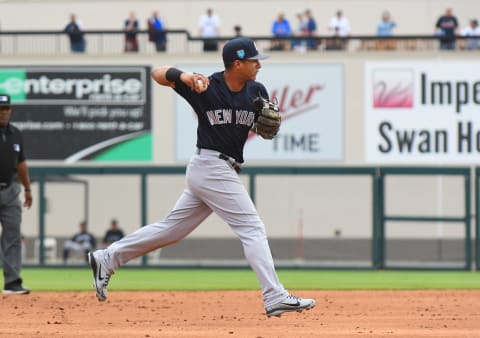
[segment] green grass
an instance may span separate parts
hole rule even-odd
[[[375,290],[452,289],[480,289],[480,273],[472,272],[444,271],[353,271],[303,270],[279,270],[278,274],[285,287],[292,290],[308,289],[313,290]],[[126,268],[118,270],[111,280],[110,285],[110,290],[259,290],[259,284],[254,273],[247,269],[226,270],[222,269],[142,269]],[[26,268],[22,270],[23,283],[34,291],[77,291],[92,290],[92,282],[90,269]]]

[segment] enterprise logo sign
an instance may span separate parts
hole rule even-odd
[[[374,69],[373,74],[372,90],[373,96],[373,108],[413,108],[414,86],[414,71],[410,69]]]
[[[72,66],[67,68],[57,67],[29,67],[24,69],[0,68],[0,93],[9,94],[15,103],[42,104],[82,104],[87,103],[94,104],[118,104],[137,105],[146,103],[146,90],[145,86],[147,75],[143,67],[78,67]]]

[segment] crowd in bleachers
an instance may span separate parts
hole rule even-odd
[[[273,41],[271,50],[294,50],[294,49],[307,50],[318,49],[318,42],[314,38],[317,34],[317,24],[311,10],[307,9],[304,13],[296,13],[297,24],[293,28],[283,12],[280,12],[272,25],[271,32],[273,36],[282,39]],[[447,8],[434,24],[434,36],[438,36],[440,42],[439,48],[443,50],[454,50],[458,47],[462,49],[480,49],[480,38],[462,39],[457,47],[457,36],[472,37],[480,36],[480,29],[477,18],[473,18],[469,20],[469,25],[460,30],[458,18],[453,14],[453,8]],[[332,37],[324,42],[326,50],[340,50],[345,49],[348,42],[347,37],[351,35],[351,28],[348,18],[344,15],[342,10],[338,10],[330,20],[328,27]],[[395,49],[395,41],[387,38],[393,38],[397,23],[393,20],[389,11],[386,10],[382,12],[381,17],[376,27],[376,36],[385,38],[375,42],[376,49]],[[291,44],[284,38],[291,38]]]
[[[328,22],[318,23],[312,10],[307,8],[294,14],[294,23],[290,20],[285,12],[280,11],[272,21],[270,30],[272,39],[269,50],[290,50],[303,52],[309,50],[343,50],[347,48],[350,36],[355,36],[355,27],[350,27],[350,22],[342,9],[338,9]],[[432,38],[437,38],[439,42],[439,49],[446,50],[466,49],[471,50],[480,49],[480,35],[480,29],[477,18],[470,18],[468,24],[462,25],[454,13],[453,8],[446,8],[444,13],[439,16],[436,22],[432,22]],[[123,23],[122,28],[125,32],[124,37],[124,52],[134,53],[139,51],[138,32],[145,29],[149,30],[148,41],[152,43],[157,52],[165,52],[167,48],[168,27],[158,11],[154,10],[144,23],[137,19],[135,12],[131,11]],[[198,19],[198,31],[193,34],[203,39],[203,52],[219,51],[219,38],[229,37],[242,35],[242,26],[232,21],[232,29],[221,32],[222,19],[209,7]],[[382,38],[369,44],[365,43],[366,49],[394,50],[398,47],[395,38],[395,29],[403,23],[394,20],[389,10],[383,10],[377,23],[372,23],[372,35]],[[85,36],[85,28],[77,18],[75,14],[71,14],[69,22],[63,28],[64,33],[68,34],[71,51],[75,53],[85,52],[87,48],[87,40]],[[319,37],[319,28],[327,28],[329,36],[322,35],[323,39]]]
[[[296,14],[296,24],[291,25],[284,12],[278,13],[277,18],[273,21],[271,29],[272,37],[279,38],[278,40],[272,40],[270,50],[296,50],[300,51],[317,50],[322,42],[325,50],[341,50],[346,49],[351,31],[350,22],[341,9],[337,10],[328,23],[328,30],[332,37],[323,41],[317,38],[317,22],[311,10],[306,9]],[[480,30],[477,19],[472,18],[467,26],[460,30],[459,21],[453,13],[453,8],[447,8],[444,14],[439,16],[438,20],[434,23],[434,35],[439,37],[439,48],[443,50],[466,49],[480,49],[480,39],[461,39],[457,47],[457,35],[469,37],[480,36]],[[207,14],[200,17],[199,26],[200,36],[206,38],[204,45],[204,51],[218,51],[216,37],[220,36],[220,18],[214,14],[212,9],[208,9]],[[386,38],[375,42],[375,49],[388,50],[396,49],[396,42],[392,39],[385,39],[389,37],[394,37],[394,30],[397,26],[397,22],[393,20],[389,10],[384,10],[375,28],[376,36]],[[239,35],[240,25],[235,25],[235,35]]]

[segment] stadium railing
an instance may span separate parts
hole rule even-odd
[[[371,233],[368,239],[370,250],[365,266],[358,262],[349,265],[319,261],[301,265],[310,268],[334,268],[332,267],[379,269],[440,269],[471,270],[474,261],[478,262],[478,236],[475,237],[477,249],[473,257],[472,252],[471,205],[471,169],[466,167],[452,168],[428,167],[260,167],[250,166],[243,169],[242,174],[248,176],[248,189],[254,202],[258,200],[257,195],[258,190],[257,181],[259,177],[275,175],[276,176],[339,176],[343,177],[352,176],[370,178],[367,189],[371,191]],[[389,185],[385,178],[398,175],[411,177],[420,176],[456,176],[462,180],[463,196],[457,196],[461,202],[462,208],[458,215],[413,215],[407,211],[403,214],[390,214],[386,205],[387,200],[386,196],[394,190]],[[416,259],[401,265],[395,264],[399,260],[389,256],[388,244],[395,245],[386,230],[389,222],[432,223],[440,222],[463,226],[464,236],[455,243],[454,255],[446,261],[430,255],[426,260]],[[43,249],[46,232],[46,220],[47,204],[46,187],[49,183],[52,175],[58,180],[59,176],[71,177],[73,175],[91,176],[102,175],[132,175],[140,178],[138,189],[140,190],[140,224],[147,224],[147,213],[148,189],[147,178],[153,175],[184,175],[184,166],[140,167],[39,167],[34,166],[30,168],[32,178],[38,186],[38,195],[35,199],[39,202],[38,228],[39,244],[37,248],[39,260],[37,266],[43,266],[48,265]],[[476,207],[474,212],[478,214],[478,203],[480,199],[478,190],[480,171],[477,167],[475,174],[475,195]],[[143,266],[154,266],[145,257],[141,264]],[[408,245],[415,237],[401,241],[400,245]],[[414,245],[422,245],[422,252],[426,249],[423,241]],[[298,267],[296,262],[290,262],[290,266]],[[431,244],[433,237],[428,244],[430,249],[434,248]],[[479,226],[477,217],[476,231]],[[340,245],[338,240],[334,246]],[[316,250],[322,249],[316,245]],[[354,253],[359,256],[359,252]]]
[[[307,50],[305,43],[305,38],[296,37],[278,38],[270,36],[251,36],[256,40],[258,48],[263,51],[290,51],[302,53],[307,52],[319,52],[342,51],[346,52],[377,51],[430,51],[439,49],[440,36],[430,35],[401,35],[390,37],[379,37],[372,35],[357,35],[341,38],[325,35],[312,38],[315,50]],[[40,30],[30,31],[0,31],[0,54],[4,56],[31,55],[66,55],[71,54],[68,35],[62,31]],[[87,43],[85,55],[112,55],[124,53],[125,35],[124,30],[86,30],[84,32]],[[179,29],[177,30],[166,30],[167,38],[167,48],[166,53],[202,53],[203,38],[193,36],[186,30]],[[158,54],[153,43],[149,41],[149,30],[138,30],[139,53],[143,54]],[[466,50],[466,39],[480,39],[480,37],[467,37],[457,36],[457,50]],[[222,43],[234,37],[233,36],[226,36],[215,39]]]

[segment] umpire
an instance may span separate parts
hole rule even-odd
[[[23,138],[20,130],[10,123],[10,118],[12,110],[10,103],[10,98],[8,95],[0,94],[0,223],[2,227],[2,231],[0,239],[0,259],[3,263],[4,281],[3,294],[27,294],[31,291],[23,287],[20,275],[22,255],[21,234],[20,228],[22,216],[22,207],[19,196],[21,190],[18,180],[24,186],[25,198],[23,204],[24,207],[30,208],[32,204],[32,196],[28,171],[24,150]]]

